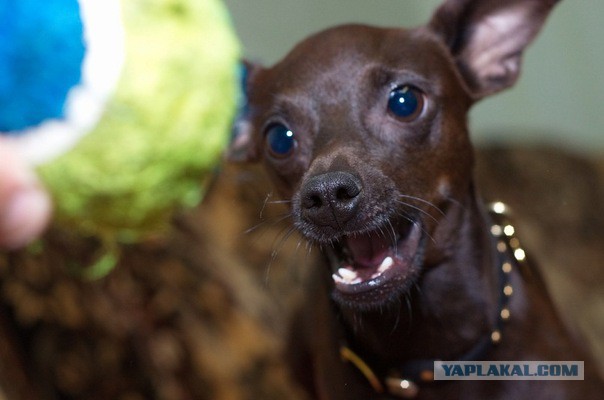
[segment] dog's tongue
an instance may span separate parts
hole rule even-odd
[[[389,250],[389,245],[392,239],[388,240],[388,239],[374,232],[367,235],[350,236],[346,238],[346,244],[353,258],[355,268],[356,267],[363,267],[367,268],[379,266],[386,256]]]

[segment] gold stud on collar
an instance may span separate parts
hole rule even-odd
[[[512,264],[508,262],[504,262],[502,266],[502,271],[507,274],[511,273],[512,269]]]
[[[511,225],[507,224],[503,229],[503,233],[507,236],[510,237],[514,235],[515,231],[515,228]]]
[[[491,340],[493,344],[498,344],[501,340],[502,336],[500,331],[498,330],[494,330],[491,334]]]
[[[507,207],[504,203],[500,202],[495,202],[490,205],[490,210],[493,212],[497,214],[503,214],[507,212]]]
[[[503,202],[497,202],[489,205],[489,209],[494,220],[494,222],[490,229],[491,234],[497,239],[496,246],[497,250],[501,255],[510,254],[512,257],[511,261],[504,261],[501,266],[501,270],[505,277],[510,275],[513,269],[513,262],[522,263],[526,258],[525,252],[522,248],[516,234],[516,229],[508,220],[509,208]],[[511,316],[510,308],[506,305],[507,301],[504,301],[504,304],[500,311],[499,318],[501,322],[507,322]],[[491,343],[498,344],[502,339],[502,334],[500,328],[491,331]],[[512,296],[514,290],[509,280],[504,286],[501,293],[508,299]]]
[[[496,225],[496,224],[491,226],[491,234],[494,236],[502,236],[500,235],[504,232],[503,231],[500,225]]]
[[[397,396],[401,398],[410,399],[416,397],[419,392],[419,388],[417,384],[407,379],[403,379],[392,377],[387,377],[385,381],[387,387],[390,394]]]

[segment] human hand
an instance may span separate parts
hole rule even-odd
[[[41,234],[48,223],[51,212],[51,203],[50,198],[39,182],[33,171],[21,160],[8,142],[0,138],[0,249],[16,249],[27,245]]]

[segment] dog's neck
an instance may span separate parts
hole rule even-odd
[[[387,308],[370,312],[361,312],[339,308],[345,326],[347,341],[368,360],[379,364],[391,365],[413,359],[457,359],[471,349],[482,339],[489,335],[495,323],[499,305],[499,274],[489,224],[481,203],[473,192],[463,202],[451,204],[433,237],[432,249],[428,254],[421,277],[405,298]]]

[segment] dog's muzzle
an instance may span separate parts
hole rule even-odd
[[[329,261],[334,285],[334,298],[348,304],[367,305],[381,305],[398,297],[407,287],[422,259],[425,237],[421,222],[417,216],[397,209],[398,203],[391,197],[370,203],[361,179],[349,172],[338,171],[321,174],[310,178],[305,182],[294,200],[294,212],[298,229],[309,239],[320,244]]]

